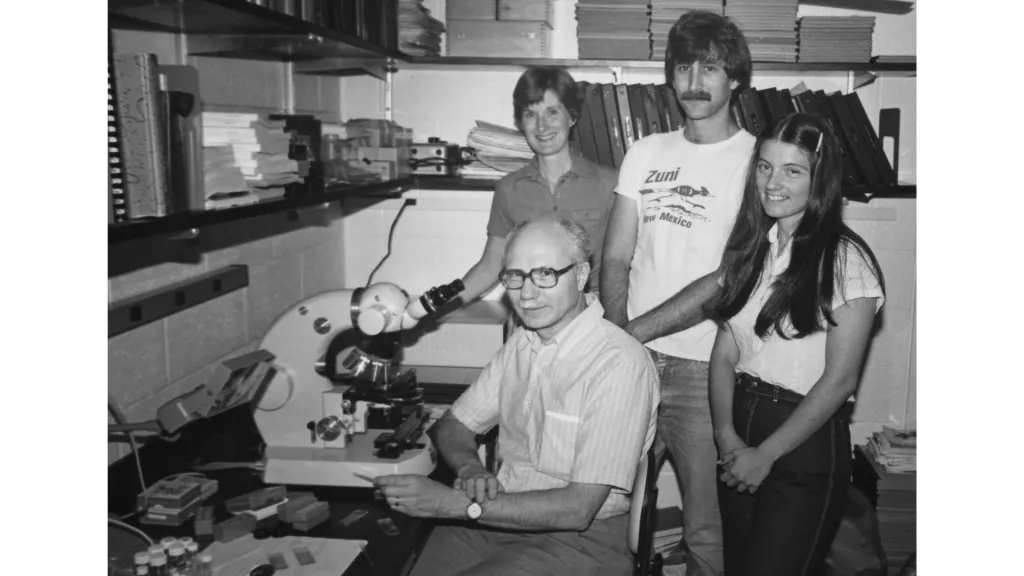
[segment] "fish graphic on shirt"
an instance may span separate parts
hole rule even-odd
[[[687,185],[681,185],[670,188],[644,189],[640,190],[641,197],[646,199],[645,206],[645,217],[651,218],[660,212],[672,212],[705,221],[709,220],[706,216],[693,210],[704,210],[707,206],[690,199],[703,197],[714,198],[704,186],[698,189]]]

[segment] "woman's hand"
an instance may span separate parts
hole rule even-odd
[[[770,471],[775,459],[766,452],[758,448],[745,447],[731,452],[721,459],[723,469],[722,480],[731,487],[736,487],[740,492],[748,491],[753,495]]]

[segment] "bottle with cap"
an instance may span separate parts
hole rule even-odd
[[[165,549],[161,544],[154,544],[148,548],[148,553],[149,551],[150,556],[161,553],[164,553]]]
[[[213,576],[213,558],[211,554],[204,554],[199,557],[199,561],[195,572],[196,576]]]
[[[186,550],[184,545],[178,542],[177,542],[168,547],[167,558],[167,563],[169,571],[182,571],[185,567],[185,554]]]
[[[149,567],[146,565],[139,565],[135,567],[134,576],[149,576]]]
[[[152,576],[169,576],[169,573],[167,565],[167,556],[161,553],[161,554],[152,555],[149,564],[149,574]]]
[[[189,570],[194,570],[198,563],[198,543],[190,540],[186,545],[186,563]]]
[[[177,538],[173,537],[165,537],[160,540],[160,545],[166,550],[173,544],[177,542]]]
[[[148,565],[150,557],[150,552],[145,551],[143,552],[139,552],[134,555],[134,566],[144,565]]]

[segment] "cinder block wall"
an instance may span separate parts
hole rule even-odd
[[[295,214],[275,214],[202,229],[196,241],[175,243],[144,241],[115,245],[108,250],[109,277],[108,300],[113,302],[233,264],[248,265],[250,286],[108,340],[108,389],[130,421],[150,420],[160,404],[204,381],[215,363],[253,349],[274,318],[289,306],[309,295],[344,286],[342,208],[336,203],[327,208],[311,208]],[[197,57],[182,62],[177,53],[176,38],[171,34],[115,31],[114,46],[117,53],[148,52],[157,54],[160,63],[185,63],[198,68],[205,109],[284,112],[287,75],[284,63]],[[329,120],[340,120],[340,81],[336,78],[296,75],[295,82],[296,113],[312,113]],[[127,445],[110,443],[108,463],[128,454]]]

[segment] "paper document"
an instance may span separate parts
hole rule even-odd
[[[274,576],[339,576],[357,558],[366,544],[366,540],[347,540],[290,536],[257,540],[251,534],[227,543],[214,542],[202,552],[213,555],[214,576],[246,576],[252,568],[258,565],[271,562],[270,555],[280,554],[287,567],[276,571]],[[312,564],[307,563],[309,554],[313,560]]]

